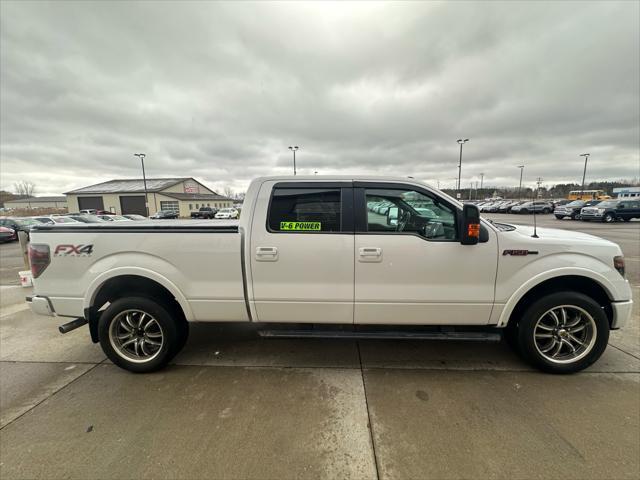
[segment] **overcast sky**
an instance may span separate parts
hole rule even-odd
[[[517,185],[520,164],[525,164],[525,184],[543,176],[545,185],[581,180],[583,163],[580,153],[592,153],[586,181],[640,177],[640,2],[563,2],[337,3],[95,2],[9,2],[0,2],[1,24],[0,187],[10,190],[18,179],[35,182],[38,194],[55,194],[113,178],[140,177],[140,164],[132,153],[145,152],[148,177],[192,176],[221,191],[226,185],[241,191],[254,176],[293,172],[289,145],[299,145],[298,168],[299,174],[363,173],[409,175],[451,188],[457,175],[458,137],[470,138],[463,151],[463,187],[484,173],[485,185]]]

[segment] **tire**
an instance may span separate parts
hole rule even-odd
[[[570,219],[573,220],[579,220],[580,218],[580,214],[575,212],[571,214]]]
[[[564,291],[547,295],[533,302],[525,311],[518,323],[518,348],[523,358],[537,368],[543,371],[556,374],[565,374],[577,372],[588,367],[598,360],[607,346],[609,335],[609,322],[601,306],[591,298],[581,293],[570,291]],[[566,312],[563,323],[562,309]],[[568,344],[572,344],[573,352]]]
[[[602,221],[606,223],[611,223],[615,222],[616,219],[614,214],[610,213],[606,213],[603,217]]]
[[[544,208],[542,212],[544,214],[549,214],[550,212],[551,211],[547,208]]]
[[[561,220],[563,220],[564,216],[559,215],[555,215],[556,219]]]
[[[521,209],[519,213],[523,214],[527,214],[530,212],[526,209]]]
[[[630,222],[631,220],[631,218],[623,218],[623,221],[626,222]]]
[[[180,350],[186,341],[188,331],[182,326],[183,322],[170,307],[154,298],[137,296],[120,298],[111,303],[101,316],[98,324],[100,343],[103,351],[112,362],[123,369],[136,373],[146,373],[156,371],[164,367]]]

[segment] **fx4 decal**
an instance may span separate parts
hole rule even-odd
[[[537,255],[539,251],[523,250],[504,250],[503,252],[503,256],[508,255],[516,256]]]
[[[54,256],[91,256],[93,249],[93,244],[84,245],[82,244],[77,245],[65,244],[60,244],[62,245],[57,245],[54,252]]]

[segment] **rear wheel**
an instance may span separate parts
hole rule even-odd
[[[520,213],[524,214],[528,214],[529,213],[528,209],[522,209],[521,208]]]
[[[527,308],[518,324],[518,349],[525,359],[541,370],[552,373],[573,373],[588,367],[600,358],[607,345],[609,334],[609,324],[606,316],[599,304],[586,295],[575,292],[559,292],[542,297]]]
[[[124,297],[112,302],[100,317],[99,326],[99,335],[101,346],[104,352],[111,361],[122,368],[137,373],[145,373],[155,371],[164,367],[183,346],[188,332],[182,325],[182,319],[178,318],[172,308],[153,298],[141,297]]]

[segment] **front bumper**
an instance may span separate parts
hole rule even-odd
[[[47,316],[55,316],[55,311],[50,301],[47,297],[37,296],[31,297],[26,297],[26,300],[31,309],[35,314]]]
[[[632,312],[633,303],[632,299],[627,301],[611,302],[613,315],[611,325],[611,329],[618,329],[624,326],[629,320],[631,316]]]

